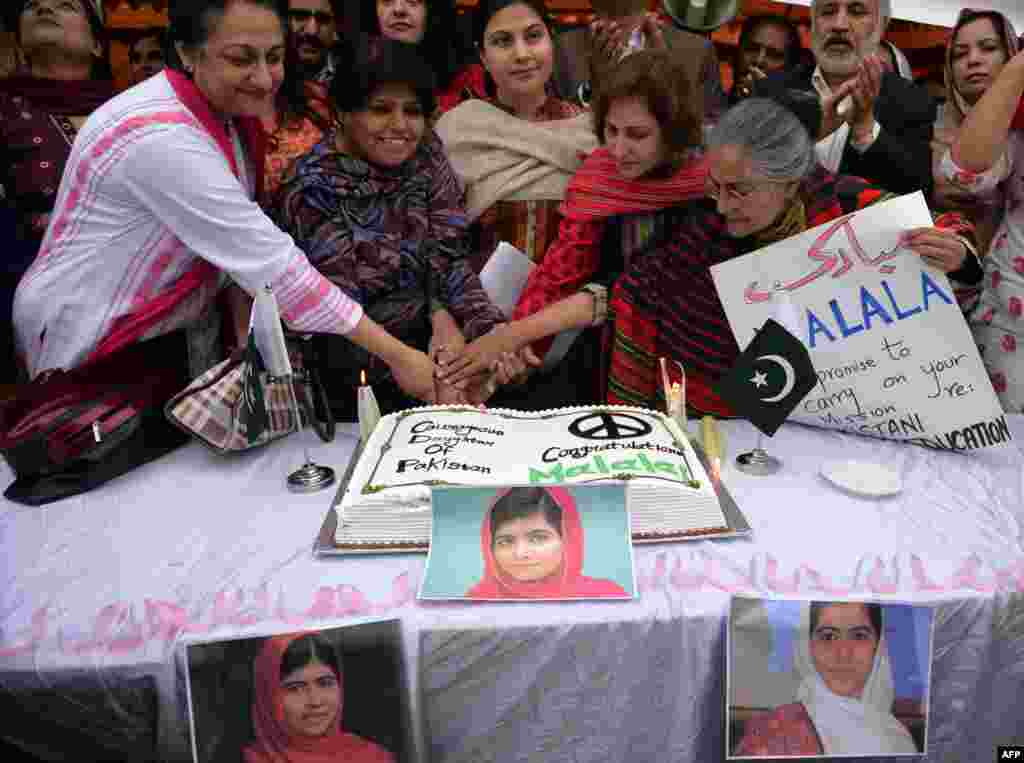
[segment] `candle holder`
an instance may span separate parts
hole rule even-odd
[[[326,488],[335,483],[335,473],[332,468],[316,464],[308,460],[303,466],[289,475],[287,481],[288,487],[292,492],[301,493],[312,493]]]
[[[757,444],[751,451],[737,455],[736,463],[737,469],[743,473],[755,476],[768,476],[776,473],[782,468],[782,461],[768,453],[763,447],[763,434],[759,432]]]

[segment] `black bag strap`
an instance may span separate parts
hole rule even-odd
[[[336,424],[313,352],[312,337],[290,335],[288,339],[297,345],[303,364],[302,374],[296,380],[302,387],[301,403],[304,407],[311,425],[323,442],[332,442],[336,433]]]

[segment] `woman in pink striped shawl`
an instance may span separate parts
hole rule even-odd
[[[284,74],[286,1],[280,0],[171,0],[169,34],[179,59],[167,70],[126,91],[93,113],[77,135],[39,255],[22,281],[15,297],[14,320],[19,350],[31,376],[56,368],[75,368],[140,342],[194,325],[208,314],[226,275],[250,294],[270,284],[285,322],[297,331],[342,334],[386,362],[403,391],[422,400],[433,396],[432,365],[426,354],[401,343],[364,315],[361,306],[320,275],[294,243],[267,218],[257,204],[264,162],[257,117],[270,113]]]

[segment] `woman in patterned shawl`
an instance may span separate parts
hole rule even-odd
[[[421,349],[459,351],[464,343],[487,332],[503,317],[485,293],[466,256],[468,240],[462,190],[436,136],[425,123],[433,108],[434,90],[431,72],[412,45],[381,39],[365,50],[350,76],[336,78],[331,90],[340,116],[338,126],[297,163],[283,181],[272,211],[279,225],[291,234],[320,272],[358,302],[375,319],[406,344]],[[399,409],[412,403],[393,382],[389,369],[357,348],[321,336],[320,363],[336,415],[350,419],[354,416],[354,387],[364,369],[384,411]]]
[[[653,407],[665,405],[656,374],[657,360],[661,355],[678,361],[686,368],[687,404],[698,412],[731,416],[731,410],[711,389],[719,377],[731,368],[740,353],[709,272],[713,265],[772,244],[892,196],[854,177],[832,175],[817,163],[810,134],[816,135],[820,114],[817,99],[795,91],[784,91],[776,97],[786,105],[766,98],[749,98],[728,111],[711,134],[708,145],[707,202],[683,207],[667,241],[634,258],[632,269],[616,283],[609,310],[616,316],[608,396],[608,402]],[[908,230],[904,245],[961,284],[977,283],[983,275],[971,242],[960,235],[974,230],[961,216],[951,213],[936,221],[937,227]]]

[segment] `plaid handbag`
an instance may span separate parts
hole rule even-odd
[[[324,442],[334,440],[335,424],[320,377],[312,360],[310,339],[293,337],[287,341],[289,359],[293,370],[292,377],[276,377],[267,372],[253,342],[237,350],[227,359],[200,376],[168,401],[164,410],[169,421],[220,453],[247,450],[281,438],[310,423]]]

